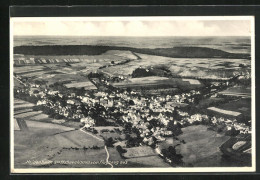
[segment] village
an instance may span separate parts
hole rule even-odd
[[[226,90],[235,86],[239,87],[240,85],[232,81],[214,82],[206,85],[197,80],[189,79],[171,79],[153,76],[134,78],[125,85],[126,78],[122,76],[110,78],[101,73],[90,74],[86,78],[87,88],[76,87],[77,82],[75,81],[68,85],[61,83],[55,83],[48,86],[38,81],[29,81],[16,74],[14,78],[24,86],[14,88],[14,98],[21,99],[36,104],[33,111],[41,111],[58,122],[70,121],[78,123],[78,126],[87,132],[92,133],[104,138],[105,142],[108,147],[115,147],[123,157],[130,157],[137,152],[140,147],[151,147],[155,153],[151,153],[161,157],[172,166],[180,166],[182,163],[182,155],[171,149],[172,145],[165,149],[160,147],[160,143],[165,141],[169,138],[173,138],[180,143],[185,143],[182,139],[175,138],[182,133],[182,128],[195,125],[206,125],[210,129],[217,132],[223,132],[232,137],[242,134],[251,134],[251,119],[242,113],[218,108],[213,106],[218,104],[216,100],[202,108],[201,103],[208,100],[214,99],[218,100],[224,97],[225,101],[219,103],[228,103],[234,101],[240,101],[248,98],[246,93],[231,93]],[[140,156],[146,156],[151,151],[145,150]],[[161,93],[164,89],[170,89],[165,93]],[[173,86],[164,86],[166,84],[176,84]],[[246,75],[239,78],[248,78]],[[131,152],[136,147],[135,153]]]

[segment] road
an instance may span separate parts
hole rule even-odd
[[[108,150],[107,151],[107,147],[105,144],[104,148],[106,152],[107,156],[106,161],[107,164],[111,166],[112,169],[113,167],[113,166],[109,161],[109,155],[110,157]],[[83,130],[84,127],[79,130],[95,138],[100,141],[104,141],[104,140],[94,135]]]

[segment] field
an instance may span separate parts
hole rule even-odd
[[[36,80],[43,81],[47,82],[47,85],[53,84],[57,82],[65,82],[78,81],[82,81],[86,80],[86,77],[80,76],[82,75],[74,74],[69,74],[71,75],[65,74],[45,74],[41,76],[40,76],[34,79]]]
[[[241,115],[241,113],[234,111],[223,109],[214,107],[210,107],[206,109],[217,113],[219,113],[224,115],[236,117]]]
[[[34,103],[30,103],[22,100],[16,99],[14,101],[14,105],[15,113],[18,109],[19,110],[29,109],[36,105],[32,104]]]
[[[25,86],[19,82],[16,78],[13,78],[14,89],[15,88],[21,88]]]
[[[54,134],[66,131],[73,130],[73,128],[71,128],[54,124],[25,120],[27,121],[25,121],[28,127],[28,131],[14,131],[14,147],[15,167],[21,167],[28,160],[34,160],[38,159],[39,160],[46,159],[47,157],[47,153],[46,149],[42,148],[48,146],[45,141],[48,136],[52,136]],[[51,144],[51,141],[47,142]],[[52,152],[52,149],[48,150]]]
[[[63,150],[52,159],[53,161],[57,163],[58,164],[53,164],[50,166],[48,167],[53,168],[78,168],[108,168],[111,166],[105,164],[106,160],[106,153],[103,147],[100,149],[89,149],[85,150],[81,149],[77,150]],[[66,161],[75,162],[75,164],[66,164]],[[76,162],[82,162],[80,161],[84,162],[82,164]],[[63,163],[62,165],[62,161],[65,161],[64,165]]]
[[[28,73],[20,74],[20,76],[25,77],[31,78],[38,77],[44,74],[45,74],[46,71],[39,71],[37,72],[32,72]]]
[[[103,149],[101,150],[93,150],[89,149],[87,155],[89,155],[87,159],[89,160],[93,153],[101,153],[100,155],[101,161],[106,159],[102,157],[106,155],[104,148],[104,141],[98,141],[94,137],[79,130],[76,130],[73,126],[69,127],[68,126],[65,121],[48,118],[48,116],[40,111],[34,111],[33,112],[31,108],[35,105],[22,100],[16,99],[14,101],[14,117],[20,120],[24,120],[28,128],[29,129],[21,129],[17,128],[14,132],[14,145],[15,167],[27,167],[38,166],[33,164],[27,164],[26,161],[32,161],[51,160],[55,157],[54,160],[58,160],[60,157],[67,158],[79,156],[78,152],[83,150],[75,151],[75,149],[93,148],[94,147]],[[61,155],[61,152],[65,153],[65,156]],[[83,166],[88,168],[88,165]],[[66,126],[62,125],[66,123]],[[52,166],[49,163],[48,166]],[[79,126],[75,127],[78,129]]]
[[[230,160],[223,157],[219,147],[231,137],[226,136],[222,133],[218,133],[212,130],[208,130],[207,126],[199,125],[195,126],[191,126],[184,128],[182,128],[183,134],[179,135],[178,138],[180,140],[184,140],[186,144],[180,143],[176,148],[176,152],[181,154],[183,156],[184,166],[191,167],[228,167],[237,166],[235,167],[244,166],[248,166],[248,164],[245,164],[239,161]],[[176,144],[174,140],[173,145],[170,141],[169,145],[175,146]],[[168,146],[164,145],[164,148]]]
[[[48,130],[48,127],[52,127],[49,124],[46,128],[44,125],[41,132],[39,128],[36,128],[27,132],[19,131],[15,131],[14,145],[15,161],[15,168],[24,167],[37,167],[36,165],[26,164],[25,161],[40,161],[44,160],[59,161],[69,161],[67,160],[75,161],[79,160],[84,161],[97,161],[102,160],[105,162],[106,157],[106,153],[103,147],[104,144],[101,142],[97,142],[93,137],[86,134],[77,130],[71,131],[70,128],[62,129],[64,128],[58,129],[61,131],[59,135],[55,130],[57,129]],[[97,166],[93,165],[84,164],[80,167],[106,167],[101,164]],[[64,167],[59,164],[48,164],[47,168],[48,167]],[[100,147],[100,149],[82,149],[85,148],[89,148],[94,146]],[[81,165],[68,165],[71,167],[77,167]],[[29,130],[33,127],[29,124]]]
[[[107,139],[111,137],[112,138],[115,140],[116,139],[125,139],[125,135],[122,133],[116,132],[115,129],[117,129],[121,131],[124,129],[122,127],[106,126],[105,127],[101,126],[99,128],[98,126],[93,129],[97,130],[99,136],[104,137],[102,138]]]
[[[183,155],[183,160],[185,164],[185,166],[208,167],[220,167],[222,162],[222,154],[219,149],[219,146],[225,142],[229,137],[222,135],[224,134],[219,134],[215,131],[207,130],[207,127],[202,125],[197,125],[199,126],[190,126],[182,129],[183,133],[177,137],[181,140],[183,140],[187,143],[180,145],[176,147],[176,151],[182,155]]]
[[[225,79],[230,78],[234,76],[234,72],[241,71],[245,71],[238,66],[241,64],[245,64],[250,69],[250,60],[244,59],[232,59],[210,58],[174,58],[158,56],[142,54],[138,53],[136,54],[142,58],[139,60],[135,60],[123,65],[109,67],[103,70],[104,71],[111,74],[117,74],[126,76],[131,75],[133,71],[139,67],[145,68],[152,67],[159,67],[161,66],[166,67],[175,75],[181,77],[194,77],[214,79],[224,78]]]
[[[114,165],[114,167],[119,168],[130,168],[147,167],[171,167],[170,165],[165,162],[164,161],[163,159],[156,155],[141,157],[132,157],[128,159],[123,159],[115,148],[108,148],[108,149],[110,156],[110,161],[122,161],[123,163],[116,165]]]
[[[76,131],[62,132],[51,137],[50,138],[51,140],[55,142],[55,146],[59,147],[68,148],[92,148],[93,146],[102,147],[104,146],[104,142],[102,141],[97,141],[97,139],[79,130],[74,130]]]
[[[100,71],[101,67],[105,68],[111,66],[115,66],[119,63],[123,63],[128,60],[133,60],[138,58],[134,54],[129,51],[122,51],[113,50],[105,52],[101,55],[94,55],[90,56],[86,55],[82,55],[76,56],[77,55],[70,56],[66,55],[54,56],[49,56],[43,55],[39,56],[31,55],[26,55],[22,58],[28,59],[32,58],[37,59],[45,59],[47,62],[41,65],[31,64],[26,64],[19,66],[14,67],[14,73],[23,77],[29,78],[33,80],[38,80],[47,82],[47,85],[54,84],[55,82],[70,81],[75,81],[75,83],[68,84],[68,87],[81,87],[88,86],[91,84],[82,84],[82,82],[86,80],[86,76],[91,72],[95,72]],[[69,59],[78,59],[80,62],[70,62]],[[53,60],[52,62],[52,58],[56,60],[55,64]],[[58,64],[57,60],[62,60]],[[17,87],[19,85],[16,81]],[[95,86],[91,85],[92,88]]]
[[[241,113],[249,117],[251,117],[251,98],[242,98],[242,99],[223,104],[222,103],[221,108],[232,111],[236,111]]]
[[[67,84],[64,85],[68,88],[76,87],[74,88],[80,88],[84,87],[86,89],[97,89],[95,85],[91,82],[90,81],[86,81],[84,82],[75,82]]]
[[[18,74],[31,72],[36,71],[40,71],[44,69],[44,66],[21,66],[19,67],[14,67],[14,73]]]
[[[20,66],[26,65],[31,66],[35,66],[41,64],[41,65],[56,64],[63,64],[68,63],[75,64],[83,62],[84,63],[90,63],[88,64],[95,63],[100,63],[103,65],[109,65],[113,61],[114,63],[118,63],[123,61],[126,59],[136,59],[137,57],[129,51],[123,51],[112,50],[105,52],[101,55],[49,55],[25,55],[21,57],[19,57],[15,55],[14,58],[14,64],[19,67]]]
[[[161,168],[173,168],[168,164],[163,160],[163,159],[158,156],[152,156],[148,157],[143,157],[127,159],[128,168],[129,167],[133,168],[144,167],[151,167],[149,168],[153,167],[156,168],[154,167]]]
[[[246,97],[251,97],[251,87],[233,87],[229,88],[223,91],[219,92],[219,94],[224,95],[231,96]]]
[[[208,107],[213,105],[211,104],[219,104],[225,102],[225,99],[224,98],[220,98],[210,97],[211,98],[203,99],[201,100],[197,106],[199,108],[203,108]]]
[[[169,146],[173,146],[173,147],[177,145],[180,145],[181,144],[180,141],[176,140],[172,137],[166,137],[165,139],[167,140],[158,143],[158,147],[162,150],[163,149],[168,149]]]
[[[48,85],[52,84],[58,81],[77,81],[75,82],[85,81],[82,75],[86,75],[92,72],[103,72],[111,76],[117,76],[121,75],[126,76],[131,76],[134,70],[140,67],[145,68],[160,68],[162,67],[167,69],[171,72],[173,76],[180,77],[191,78],[224,79],[228,79],[233,77],[237,73],[245,72],[250,70],[250,60],[244,59],[237,59],[207,58],[176,58],[166,57],[136,53],[135,54],[130,51],[110,50],[98,55],[74,55],[46,56],[25,55],[25,59],[31,56],[34,58],[65,59],[79,59],[79,62],[65,62],[70,64],[60,63],[52,63],[50,62],[43,65],[21,66],[13,68],[15,73],[23,77],[32,78],[36,80],[46,80]]]
[[[126,148],[124,149],[128,152],[124,153],[123,152],[123,156],[126,158],[134,158],[148,156],[157,156],[157,155],[151,147],[147,146],[142,146],[138,147]]]
[[[135,78],[131,78],[126,80],[119,83],[113,83],[113,86],[120,88],[128,88],[126,87],[134,88],[147,87],[147,88],[151,87],[164,88],[170,88],[168,87],[174,88],[178,88],[183,90],[200,88],[204,86],[200,81],[196,80],[189,79],[175,78],[170,78],[154,76],[148,76],[150,77]]]

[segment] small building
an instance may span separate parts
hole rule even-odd
[[[69,99],[68,101],[67,99],[67,104],[75,104],[74,100]]]
[[[81,118],[80,121],[82,123],[84,123],[84,127],[89,128],[94,126],[95,124],[94,118],[93,120],[92,118],[88,116],[88,117]]]

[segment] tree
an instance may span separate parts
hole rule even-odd
[[[129,100],[129,105],[135,105],[134,101],[133,100]]]
[[[171,161],[171,165],[174,166],[179,165],[183,165],[183,159],[182,161],[183,156],[181,154],[177,154],[176,151],[175,147],[171,146],[167,149],[164,149],[161,151],[164,157],[170,159]]]
[[[233,126],[232,129],[227,131],[226,131],[225,135],[230,136],[237,136],[238,135],[240,131],[235,129]]]
[[[120,155],[123,153],[126,153],[128,151],[124,149],[119,145],[117,146],[116,147],[117,151],[121,154]]]
[[[148,70],[143,68],[138,68],[134,70],[132,74],[132,76],[133,78],[138,77],[144,77],[151,76],[155,75],[155,74]]]
[[[115,147],[113,145],[114,141],[112,137],[111,137],[106,140],[105,141],[105,145],[108,147]]]
[[[132,133],[132,123],[131,122],[127,122],[125,125],[125,131],[130,133],[131,131]]]
[[[179,124],[179,123],[175,125],[174,122],[175,121],[170,121],[167,126],[167,129],[173,132],[174,135],[177,136],[183,133],[182,132],[180,125]]]

